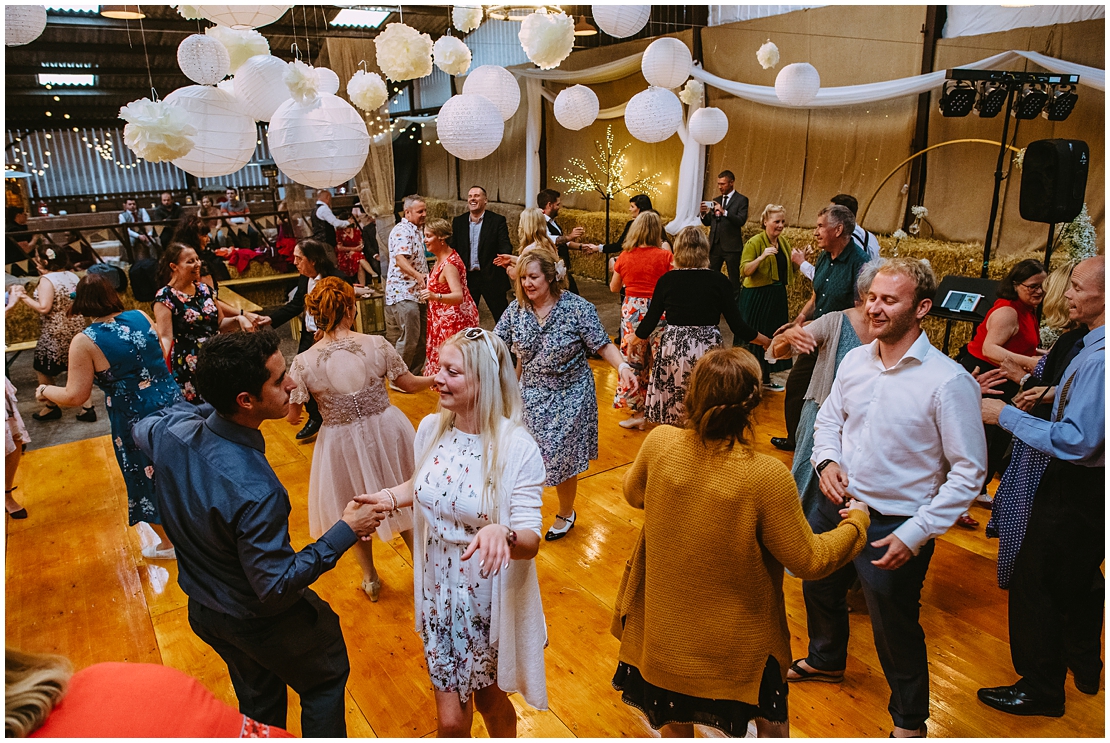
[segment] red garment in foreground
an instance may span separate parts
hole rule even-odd
[[[256,722],[219,700],[197,680],[173,668],[155,664],[109,662],[94,665],[77,672],[72,678],[67,692],[43,725],[29,737],[294,737],[285,730]]]

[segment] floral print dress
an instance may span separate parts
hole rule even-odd
[[[73,302],[74,294],[79,278],[70,271],[45,273],[40,279],[40,287],[43,280],[53,285],[53,299],[51,309],[42,316],[42,327],[40,337],[35,349],[33,364],[34,370],[51,378],[68,370],[69,347],[73,337],[83,331],[85,326],[85,318],[80,315],[69,316],[68,311]],[[37,286],[33,296],[38,299],[39,292]]]
[[[451,290],[446,280],[441,279],[444,265],[449,262],[456,268],[460,277],[463,293],[463,301],[457,305],[449,305],[431,298],[427,304],[427,359],[423,374],[429,376],[435,375],[439,370],[439,349],[448,338],[465,329],[479,326],[479,315],[478,308],[468,290],[466,279],[466,267],[458,253],[452,250],[445,260],[436,264],[428,278],[428,290],[437,294],[448,294]]]
[[[155,296],[155,302],[165,305],[172,312],[173,340],[170,362],[173,376],[187,401],[197,404],[203,402],[195,386],[195,372],[198,352],[202,344],[219,332],[219,311],[210,288],[202,282],[194,283],[195,291],[192,295],[181,292],[168,285],[161,288]]]

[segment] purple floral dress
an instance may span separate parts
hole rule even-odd
[[[219,332],[219,311],[210,288],[205,283],[194,283],[195,293],[191,295],[179,291],[167,285],[161,288],[155,296],[155,302],[165,305],[172,312],[173,342],[169,367],[186,400],[195,404],[203,402],[195,386],[194,379],[198,352],[203,343]]]

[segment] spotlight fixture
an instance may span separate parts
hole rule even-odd
[[[976,90],[969,81],[959,80],[961,81],[946,81],[943,90],[939,103],[940,111],[944,117],[965,117],[971,112],[974,106],[976,97]]]
[[[585,16],[581,14],[579,21],[574,28],[574,36],[590,36],[598,34],[598,30],[586,20]]]
[[[1058,85],[1053,87],[1053,91],[1040,115],[1050,121],[1062,121],[1067,119],[1076,105],[1078,98],[1074,85]]]
[[[1041,112],[1050,97],[1044,85],[1025,83],[1016,94],[1013,115],[1017,120],[1028,120],[1036,118]]]
[[[138,20],[146,17],[138,5],[100,5],[100,14],[105,17],[116,19],[131,20]]]
[[[975,108],[980,118],[994,118],[1001,112],[1006,103],[1008,92],[1006,86],[996,81],[979,81],[978,86],[978,98],[975,104]]]

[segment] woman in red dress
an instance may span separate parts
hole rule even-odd
[[[424,374],[431,376],[439,371],[439,349],[446,340],[464,329],[479,326],[479,314],[477,306],[469,292],[466,281],[466,267],[458,253],[446,242],[452,235],[451,223],[442,219],[428,219],[424,227],[425,246],[437,259],[427,280],[426,288],[420,291],[420,300],[427,303],[427,357]]]

